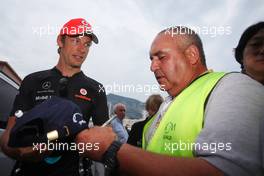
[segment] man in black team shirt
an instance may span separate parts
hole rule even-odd
[[[31,109],[36,105],[53,96],[60,96],[72,101],[80,107],[86,121],[88,122],[91,116],[95,125],[102,125],[108,118],[108,110],[105,92],[101,91],[102,85],[96,81],[88,77],[81,71],[81,67],[87,56],[92,42],[98,44],[98,39],[91,29],[91,25],[84,19],[79,18],[77,19],[73,19],[66,23],[61,30],[57,38],[59,58],[58,64],[53,68],[49,70],[37,72],[26,76],[23,81],[19,90],[19,93],[16,97],[6,130],[1,138],[1,147],[5,154],[18,161],[19,169],[14,169],[14,174],[16,171],[16,175],[35,176],[75,176],[79,175],[79,156],[77,151],[65,151],[58,157],[54,157],[50,156],[50,152],[41,153],[31,147],[19,148],[11,148],[7,145],[9,140],[10,132],[16,122],[17,113],[27,111]]]

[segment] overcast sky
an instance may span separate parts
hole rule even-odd
[[[264,0],[224,0],[218,1],[206,0],[202,1],[170,0],[165,0],[161,1],[155,0],[111,0],[113,1],[99,0],[94,1],[90,0],[76,1],[70,0],[29,0],[25,1],[17,0],[2,1],[0,8],[0,20],[1,24],[0,35],[0,60],[8,61],[9,63],[22,78],[28,74],[37,71],[51,68],[56,64],[58,59],[56,39],[58,31],[62,25],[70,19],[81,17],[86,19],[93,27],[99,39],[99,45],[93,45],[85,63],[82,68],[87,75],[105,85],[108,91],[119,95],[131,97],[144,101],[149,94],[157,92],[156,81],[153,75],[150,71],[149,49],[152,41],[157,33],[163,29],[171,26],[182,25],[200,29],[200,36],[203,41],[208,67],[218,71],[240,71],[239,66],[235,61],[232,50],[237,44],[240,36],[247,26],[262,20],[263,22]],[[148,89],[152,86],[152,92]],[[141,93],[144,87],[145,92]],[[129,89],[123,86],[129,86]],[[134,86],[134,90],[130,89]]]

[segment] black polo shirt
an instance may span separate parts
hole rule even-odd
[[[14,117],[14,114],[17,110],[28,111],[36,105],[40,103],[54,95],[63,97],[74,102],[80,107],[85,118],[88,123],[92,116],[93,124],[98,125],[103,124],[108,118],[108,110],[107,106],[106,95],[102,85],[96,81],[88,77],[81,72],[77,73],[71,77],[63,77],[60,71],[55,67],[53,69],[39,72],[33,73],[25,77],[20,87],[19,92],[15,99],[14,105],[10,115]],[[79,161],[78,152],[68,151],[63,154],[61,159],[54,164],[48,164],[44,161],[39,163],[22,163],[21,169],[26,171],[28,175],[52,175],[56,176],[67,175],[78,175]]]

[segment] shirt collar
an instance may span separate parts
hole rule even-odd
[[[63,77],[63,76],[60,70],[55,66],[51,69],[52,73],[54,73],[62,77]],[[71,78],[84,75],[82,71],[81,71],[77,73],[76,72],[73,76],[69,77]]]

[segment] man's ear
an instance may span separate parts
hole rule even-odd
[[[57,43],[59,47],[63,47],[64,43],[62,41],[62,36],[60,35],[58,35],[57,39]]]
[[[194,65],[200,60],[200,56],[198,48],[193,44],[191,44],[184,52],[185,55],[188,60],[189,60],[190,64]]]

